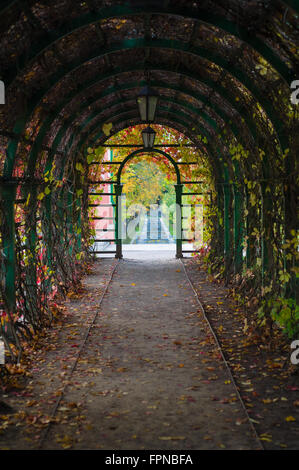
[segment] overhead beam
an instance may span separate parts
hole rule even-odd
[[[20,130],[25,128],[26,121],[29,117],[35,106],[39,104],[43,97],[42,92],[36,96],[35,100],[31,101],[31,106],[28,112],[28,117],[24,116],[24,117],[19,118],[15,126],[15,132],[20,133]],[[5,171],[6,175],[12,172],[14,162],[16,147],[16,141],[12,141],[8,146],[7,155],[7,160],[5,166]],[[185,75],[193,79],[197,80],[197,77],[180,66],[179,70],[173,71]],[[218,93],[224,93],[226,99],[229,101],[229,97],[226,96],[227,92],[228,91],[219,86],[218,85],[217,90]],[[205,80],[211,88],[215,87],[215,83],[210,80]],[[160,71],[161,67],[151,67],[152,70],[159,69]],[[136,68],[139,69],[143,69],[143,64]],[[119,74],[127,72],[123,70],[119,72]],[[103,80],[108,76],[103,76]],[[232,96],[232,102],[234,99]],[[237,106],[235,101],[236,108]]]
[[[28,160],[28,167],[27,171],[29,174],[33,172],[37,156],[43,137],[47,134],[51,124],[62,110],[72,99],[91,86],[101,83],[101,80],[89,82],[80,88],[80,92],[73,93],[49,116],[45,119],[36,137],[33,147],[30,152]],[[168,85],[163,82],[152,81],[149,85],[156,87],[168,89],[168,88],[176,90],[179,89],[180,92],[192,97],[205,103],[207,103],[207,97],[200,93],[195,93],[187,88],[180,89],[171,84]],[[77,113],[81,113],[84,108],[92,103],[100,97],[105,97],[114,92],[115,87],[110,87],[97,95],[93,95],[91,99],[85,100],[83,105],[80,106]],[[217,93],[224,97],[224,99],[235,109],[233,110],[241,113],[242,109],[240,105],[234,100],[225,95],[225,91],[221,86],[217,88]],[[248,127],[248,131],[252,140],[254,141],[256,136],[255,125],[250,113],[248,117],[243,115],[244,122]],[[211,102],[209,105],[226,123],[229,117],[219,108]],[[118,87],[122,89],[129,89],[135,86],[136,88],[144,86],[145,82],[136,82],[132,84],[125,84]],[[202,82],[207,86],[214,88],[214,83],[206,80]],[[70,122],[74,121],[76,117],[76,113],[70,117]],[[191,78],[195,80],[195,78],[188,75],[189,80]],[[170,73],[172,70],[167,69]],[[238,122],[242,122],[241,118]],[[135,69],[131,71],[136,71]]]
[[[45,52],[61,39],[80,29],[92,24],[97,24],[99,21],[111,18],[117,18],[139,14],[150,14],[173,15],[179,16],[196,20],[215,26],[225,32],[236,37],[250,46],[260,54],[264,59],[268,61],[277,72],[289,83],[294,79],[293,73],[279,57],[277,53],[263,42],[259,38],[249,34],[242,26],[210,12],[203,10],[197,11],[186,8],[183,9],[176,6],[169,6],[160,1],[160,5],[148,5],[145,1],[142,6],[123,5],[119,5],[102,9],[96,12],[89,13],[72,20],[57,31],[51,31],[43,36],[39,37],[37,42],[31,46],[30,50],[25,52],[27,54],[20,55],[16,61],[19,67],[12,67],[5,73],[4,79],[8,85],[11,83],[18,74],[41,54]],[[296,7],[296,0],[290,1],[290,6],[298,12],[298,4]]]

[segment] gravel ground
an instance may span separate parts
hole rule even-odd
[[[112,281],[100,307],[99,303],[108,274],[103,279],[103,272],[110,273],[115,260],[105,259],[95,262],[92,275],[86,276],[84,281],[85,293],[66,302],[65,320],[56,335],[52,336],[52,347],[47,352],[44,347],[37,354],[36,364],[31,366],[31,376],[23,390],[16,394],[8,394],[6,400],[15,410],[5,433],[0,436],[0,448],[39,448],[42,440],[42,449],[161,449],[258,449],[259,445],[237,395],[213,338],[204,320],[179,260],[148,255],[144,258],[127,259],[119,261]],[[96,319],[74,369],[70,374],[86,333],[95,313]]]

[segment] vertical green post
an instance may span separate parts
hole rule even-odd
[[[261,191],[261,229],[262,233],[261,238],[261,255],[262,263],[261,261],[262,275],[262,288],[264,285],[264,283],[266,272],[268,268],[268,255],[267,244],[266,221],[267,200],[266,189],[266,183],[262,182],[260,185]]]
[[[77,251],[80,252],[81,252],[82,244],[82,226],[81,207],[81,198],[77,196],[75,202],[75,208],[76,220],[77,232],[76,243]]]
[[[45,229],[47,233],[44,233],[45,243],[46,241],[47,259],[48,267],[51,268],[52,266],[52,247],[51,249],[52,235],[51,227],[52,219],[52,206],[51,202],[52,198],[52,193],[51,193],[44,198],[45,210],[45,219],[46,225]]]
[[[230,199],[230,188],[229,183],[224,183],[223,187],[224,199],[224,254],[225,264],[227,264],[228,260],[229,260],[231,247],[230,244],[230,223],[229,219]]]
[[[224,240],[223,234],[224,220],[224,205],[223,196],[222,185],[218,183],[216,183],[217,199],[216,201],[217,205],[217,233],[218,231],[217,240],[222,242],[216,244],[215,248],[217,256],[223,256],[223,246],[222,241]]]
[[[295,165],[292,161],[291,155],[288,154],[286,160],[286,172],[289,176],[284,185],[284,238],[285,242],[294,239],[298,231],[298,205],[297,203],[298,193],[296,177],[296,171],[292,171]],[[298,278],[295,273],[296,264],[296,256],[295,252],[284,250],[284,268],[291,276],[289,281],[285,287],[285,296],[288,297],[298,298]]]
[[[121,197],[123,185],[121,184],[116,184],[115,186],[116,202],[115,222],[116,242],[116,253],[115,257],[119,259],[123,258],[122,251],[122,225],[121,204]]]
[[[250,226],[249,211],[249,195],[247,187],[245,185],[245,203],[246,213],[245,217],[246,231],[247,242],[246,251],[246,267],[249,268],[251,264],[251,257],[252,253],[251,240]]]
[[[69,241],[68,240],[68,225],[67,227],[68,219],[68,214],[67,216],[68,211],[67,209],[68,195],[66,192],[66,187],[64,184],[61,189],[60,197],[58,200],[56,216],[60,227],[62,228],[61,232],[59,233],[59,237],[61,241],[61,242],[65,247],[65,242]]]
[[[36,250],[37,234],[36,229],[37,219],[36,215],[37,205],[37,184],[27,184],[23,187],[23,195],[26,200],[29,196],[28,205],[26,208],[26,218],[25,223],[27,240],[26,241],[27,246],[28,250],[29,261],[27,269],[28,276],[30,289],[32,298],[36,298],[37,282],[37,275]]]
[[[176,258],[181,258],[183,257],[182,250],[182,189],[183,185],[181,184],[177,184],[175,185],[176,197]]]
[[[234,207],[234,268],[235,274],[240,273],[242,268],[243,260],[243,227],[242,210],[243,200],[242,195],[239,188],[237,184],[233,183]]]
[[[15,313],[16,297],[15,287],[16,273],[15,234],[15,208],[16,184],[14,183],[5,182],[5,183],[1,185],[1,198],[4,204],[4,214],[2,238],[4,258],[4,267],[5,271],[4,276],[4,283],[5,281],[4,291],[6,304],[9,312]]]
[[[65,236],[66,236],[68,242],[69,248],[69,253],[71,256],[73,251],[72,238],[74,232],[73,221],[73,220],[74,196],[70,188],[68,188],[66,198],[67,202],[65,211],[66,213],[66,224],[67,232]]]

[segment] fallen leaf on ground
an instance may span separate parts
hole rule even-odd
[[[289,416],[284,419],[288,422],[292,422],[297,420],[292,416]]]
[[[183,440],[187,439],[183,436],[162,436],[158,438],[161,440],[166,440],[164,441],[173,440]]]

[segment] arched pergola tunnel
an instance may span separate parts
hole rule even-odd
[[[33,329],[38,328],[46,318],[47,300],[57,289],[64,292],[78,279],[89,240],[87,222],[88,165],[86,157],[88,148],[104,144],[108,136],[101,131],[104,123],[112,123],[112,134],[140,122],[135,98],[143,85],[148,84],[160,95],[156,123],[174,128],[187,136],[207,158],[213,172],[213,198],[211,220],[214,228],[211,239],[210,262],[213,270],[221,270],[228,279],[232,275],[253,279],[265,298],[274,292],[294,299],[296,287],[296,154],[298,146],[298,107],[290,101],[292,82],[297,79],[298,57],[296,46],[296,29],[298,25],[298,7],[295,1],[252,1],[226,0],[206,2],[158,2],[154,1],[102,2],[93,0],[85,2],[28,2],[6,2],[0,14],[1,43],[0,54],[0,78],[5,83],[6,102],[1,108],[0,150],[1,154],[1,213],[2,287],[3,311],[19,325],[14,331],[17,340],[17,330],[23,331],[19,317],[24,315]]]

